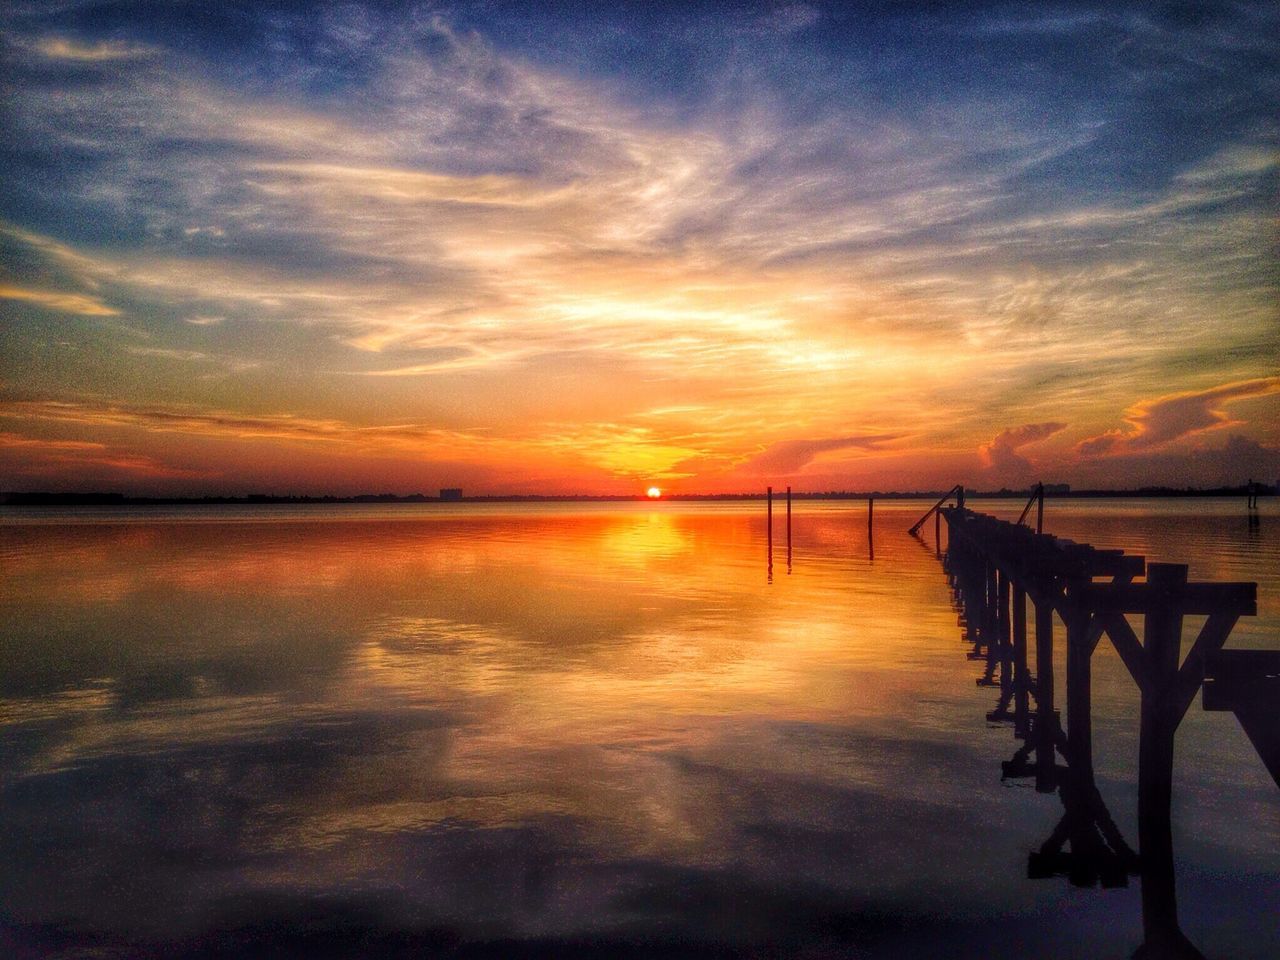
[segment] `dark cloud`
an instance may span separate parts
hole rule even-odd
[[[1114,431],[1081,441],[1077,444],[1076,449],[1081,456],[1091,457],[1104,454],[1110,450],[1122,439],[1122,435],[1118,431]]]
[[[1106,448],[1115,451],[1109,456],[1097,456],[1071,468],[1072,481],[1083,487],[1137,488],[1142,486],[1209,487],[1240,486],[1250,479],[1267,483],[1280,483],[1280,450],[1233,433],[1222,446],[1183,451],[1160,449],[1135,450],[1122,445]]]

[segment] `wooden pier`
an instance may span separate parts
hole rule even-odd
[[[1000,686],[1000,700],[988,721],[1011,720],[1023,746],[1002,768],[1005,777],[1034,777],[1037,791],[1060,793],[1066,814],[1049,839],[1028,858],[1028,873],[1032,878],[1064,874],[1076,885],[1125,885],[1130,874],[1141,874],[1145,938],[1140,956],[1200,957],[1178,928],[1170,816],[1175,732],[1204,684],[1204,709],[1234,711],[1278,787],[1280,775],[1280,651],[1222,650],[1240,616],[1256,615],[1256,583],[1190,582],[1185,564],[1149,563],[1142,557],[1049,536],[1022,525],[1037,492],[1016,524],[965,509],[963,488],[956,487],[910,529],[915,535],[932,514],[937,550],[942,557],[940,519],[946,523],[947,545],[944,561],[973,659],[987,661],[979,685]],[[1132,850],[1118,831],[1094,782],[1091,714],[1092,656],[1105,636],[1118,653],[1140,693],[1138,780],[1138,853]],[[1060,620],[1064,629],[1066,726],[1061,725],[1054,667],[1055,626]],[[1186,656],[1181,657],[1185,617],[1206,617]],[[1043,529],[1043,489],[1038,490],[1037,529]],[[1033,606],[1032,633],[1028,638],[1028,599]],[[1141,617],[1139,635],[1125,615]]]

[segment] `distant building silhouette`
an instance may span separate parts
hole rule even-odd
[[[462,488],[441,488],[439,494],[440,501],[460,501],[462,498]]]

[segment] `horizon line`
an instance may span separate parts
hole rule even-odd
[[[534,494],[502,493],[444,497],[417,492],[409,494],[382,493],[342,494],[281,494],[271,493],[182,495],[128,494],[115,491],[0,491],[0,506],[147,505],[232,505],[326,503],[591,502],[630,502],[766,500],[770,490],[723,493],[663,493],[656,498],[643,494],[598,494],[590,493]],[[1045,496],[1057,498],[1246,496],[1250,491],[1250,483],[1229,486],[1181,488],[1157,485],[1128,488],[1083,488],[1075,491],[1065,484],[1045,484]],[[785,488],[772,490],[773,498],[858,500],[877,499],[914,499],[944,496],[950,489],[836,491],[796,491]],[[1034,485],[1024,489],[964,489],[967,497],[1003,499],[1033,495]],[[1275,496],[1278,487],[1263,483],[1254,483],[1254,493],[1263,496]]]

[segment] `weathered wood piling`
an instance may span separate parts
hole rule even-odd
[[[874,562],[874,496],[869,496],[868,501],[867,528],[868,550],[868,558]]]
[[[790,575],[792,564],[792,491],[790,486],[786,487],[786,528],[787,550],[787,571]]]
[[[766,494],[767,508],[766,526],[767,532],[767,580],[772,583],[773,559],[773,487],[768,485]]]

